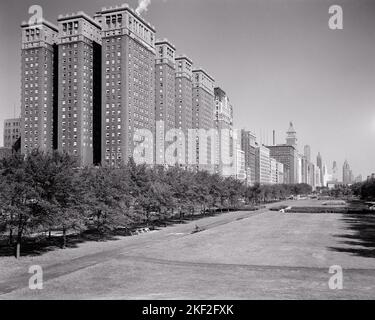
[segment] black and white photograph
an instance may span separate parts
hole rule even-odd
[[[239,316],[231,301],[289,300],[374,300],[375,293],[375,0],[124,0],[0,0],[0,300],[11,301],[34,300],[72,300],[139,301],[141,305],[132,319],[175,318],[179,316]],[[162,301],[181,301],[185,307],[177,307]]]

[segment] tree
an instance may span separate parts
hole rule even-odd
[[[62,247],[66,248],[66,234],[71,229],[82,229],[84,224],[84,209],[82,205],[83,195],[83,191],[76,167],[76,160],[72,157],[65,153],[54,152],[50,153],[39,152],[38,150],[34,150],[26,159],[25,168],[26,173],[32,177],[33,186],[38,195],[38,209],[40,213],[40,225],[50,230],[54,228],[62,229],[63,235]]]
[[[116,227],[127,225],[129,218],[128,214],[131,203],[131,199],[130,190],[128,184],[128,176],[126,170],[117,168],[108,168],[100,167],[98,168],[86,168],[81,175],[81,180],[83,181],[85,193],[84,198],[85,209],[88,213],[88,221],[91,221],[100,235],[102,236],[108,231],[114,230]]]
[[[0,164],[1,179],[0,204],[3,220],[9,229],[9,241],[11,245],[13,241],[13,232],[16,232],[16,241],[15,254],[16,258],[19,258],[21,254],[21,246],[24,234],[37,226],[39,220],[38,215],[37,204],[39,200],[39,195],[33,184],[32,176],[25,170],[25,162],[22,156],[14,153],[13,155],[2,160]]]

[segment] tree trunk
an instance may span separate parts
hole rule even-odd
[[[22,230],[21,232],[19,231],[17,236],[16,251],[15,255],[16,259],[19,259],[21,254],[21,246],[22,234]]]
[[[22,224],[22,217],[21,215],[20,220],[18,226],[17,235],[17,239],[16,250],[15,255],[16,259],[19,259],[21,255],[21,245],[23,229],[24,228]]]
[[[62,249],[65,249],[66,247],[66,229],[64,226],[63,231],[63,238]]]
[[[11,246],[13,243],[13,230],[14,229],[10,228],[9,233],[9,237],[8,244]]]
[[[48,240],[51,240],[51,229],[49,229],[48,238]]]

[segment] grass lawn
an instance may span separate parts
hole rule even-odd
[[[17,262],[12,258],[0,258],[0,290],[0,299],[141,299],[313,299],[317,298],[338,299],[375,298],[375,258],[372,254],[375,248],[375,242],[368,238],[368,230],[374,227],[374,220],[358,221],[340,214],[285,214],[264,210],[256,213],[229,213],[163,229],[152,233],[101,243],[90,242],[81,244],[75,249],[53,251],[37,257],[27,257]],[[27,269],[30,264],[41,264],[44,270],[44,290],[32,291],[27,288],[28,278]],[[333,264],[343,267],[344,289],[335,291],[328,289],[329,269]],[[196,224],[207,230],[192,234]]]

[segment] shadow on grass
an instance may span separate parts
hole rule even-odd
[[[71,234],[66,237],[66,248],[77,248],[81,244],[90,241],[102,242],[105,241],[115,241],[120,239],[120,237],[137,235],[137,230],[148,228],[152,231],[179,224],[186,224],[199,219],[216,216],[230,212],[237,211],[237,209],[231,209],[229,210],[214,210],[203,213],[169,217],[148,222],[139,223],[130,227],[107,232],[105,234],[97,232],[96,230],[88,230],[78,234]],[[54,250],[62,249],[63,239],[61,236],[53,236],[51,237],[43,236],[33,238],[25,237],[22,242],[21,247],[21,256],[38,256]],[[8,256],[15,256],[15,244],[9,245],[7,236],[0,237],[0,257]]]
[[[342,221],[344,221],[346,225],[345,230],[351,231],[351,234],[343,234],[335,235],[336,238],[340,239],[339,243],[345,245],[345,247],[332,247],[328,249],[339,252],[347,253],[358,256],[362,257],[371,258],[375,258],[375,214],[364,213],[362,214],[349,214],[343,215]]]
[[[61,236],[57,237],[58,236],[47,237],[42,236],[35,238],[29,238],[25,237],[22,242],[21,247],[21,256],[38,256],[51,251],[57,250],[62,248],[63,243],[63,239]],[[80,234],[74,234],[66,236],[66,248],[77,248],[79,244],[89,241],[106,241],[115,240],[119,238],[114,234],[107,234],[103,235],[87,231]],[[9,246],[8,239],[0,239],[0,256],[15,256],[15,244]]]

